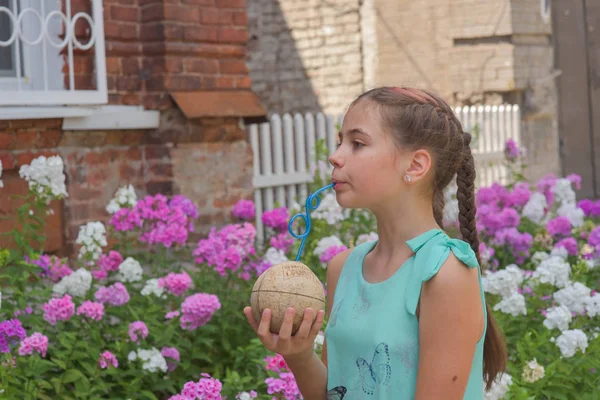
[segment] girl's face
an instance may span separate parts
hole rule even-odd
[[[390,133],[384,130],[379,113],[369,100],[361,100],[349,109],[344,118],[339,138],[337,150],[328,158],[333,167],[332,180],[336,182],[335,189],[338,203],[345,208],[366,208],[372,210],[380,205],[393,201],[397,202],[399,196],[406,192],[406,184],[403,179],[411,165],[412,153],[399,151]]]

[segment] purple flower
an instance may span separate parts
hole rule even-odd
[[[217,296],[212,294],[198,293],[186,298],[181,305],[181,309],[182,315],[180,319],[180,325],[183,330],[193,330],[208,323],[216,311],[222,307]]]
[[[109,305],[116,306],[120,306],[125,304],[131,299],[126,288],[122,283],[118,282],[108,287],[101,287],[96,291],[95,295],[95,299],[99,302],[104,304],[108,303]]]
[[[48,346],[48,338],[44,335],[38,332],[35,332],[30,336],[24,339],[23,340],[18,351],[19,355],[23,356],[32,354],[34,350],[39,353],[45,358]]]
[[[562,239],[556,243],[555,248],[562,247],[566,249],[568,254],[574,256],[578,255],[578,247],[576,239],[572,237]]]
[[[189,275],[185,271],[181,273],[175,273],[171,272],[165,277],[159,278],[158,283],[158,287],[165,287],[171,293],[176,296],[181,296],[191,285],[192,281]]]
[[[287,229],[288,225],[289,213],[287,207],[280,207],[263,213],[261,219],[264,225],[272,228],[279,231],[283,231]]]
[[[0,323],[0,353],[10,353],[10,345],[18,343],[26,337],[26,332],[21,323],[18,319],[14,319],[10,320],[5,320]]]
[[[249,200],[239,200],[234,206],[232,210],[232,215],[240,219],[249,221],[254,219],[256,214],[254,202]]]
[[[544,194],[546,198],[548,206],[552,205],[554,198],[554,194],[552,191],[558,179],[555,174],[549,173],[539,180],[536,184],[538,191]]]
[[[138,333],[141,337],[141,339],[145,339],[148,335],[149,331],[146,325],[143,321],[136,321],[129,324],[129,328],[128,333],[130,337],[131,341],[139,344],[140,340]]]
[[[551,220],[547,223],[546,228],[551,235],[555,237],[565,236],[569,236],[571,233],[571,224],[568,218],[564,216],[560,216]]]
[[[520,153],[519,147],[513,139],[508,139],[510,140],[506,141],[504,153],[505,153],[505,157],[510,161],[514,161],[519,157]]]
[[[518,182],[514,187],[511,193],[504,197],[504,202],[506,207],[522,207],[526,205],[529,200],[531,196],[531,192],[528,184],[522,182]]]
[[[497,231],[494,238],[494,244],[497,245],[508,246],[512,252],[518,264],[521,263],[529,256],[529,252],[533,242],[533,237],[528,233],[521,233],[514,227],[512,228],[508,228]]]
[[[584,212],[585,216],[590,217],[600,217],[600,200],[596,201],[594,201],[587,199],[583,199],[585,200],[581,200],[578,204],[578,207],[582,209]]]
[[[43,318],[52,325],[56,325],[57,321],[67,321],[74,315],[75,311],[75,306],[70,295],[66,294],[61,298],[54,298],[49,300],[48,303],[43,304],[42,309],[43,307],[44,314]]]
[[[119,367],[118,366],[118,361],[115,355],[109,351],[104,351],[106,352],[101,353],[98,363],[101,369],[106,369],[110,367],[111,365],[115,368]]]
[[[271,246],[277,249],[282,250],[285,254],[290,250],[294,242],[294,238],[287,232],[281,232],[276,235],[270,238],[270,242]]]
[[[566,176],[566,179],[569,180],[576,189],[579,190],[581,189],[581,185],[582,179],[580,175],[576,174],[570,174]]]

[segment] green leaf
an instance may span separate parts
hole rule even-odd
[[[87,379],[79,370],[73,369],[71,369],[66,371],[66,372],[63,376],[63,382],[65,383],[69,383],[74,382],[79,379]]]
[[[61,368],[65,370],[67,369],[67,367],[65,362],[61,360],[56,358],[52,358],[51,361],[53,362]]]
[[[154,400],[158,400],[158,398],[151,392],[147,390],[142,390],[140,393],[144,395],[149,399]]]

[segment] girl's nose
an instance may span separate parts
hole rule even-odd
[[[341,155],[340,147],[338,147],[329,157],[328,159],[331,165],[335,168],[341,168],[343,165],[343,163]]]

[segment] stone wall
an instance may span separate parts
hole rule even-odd
[[[269,113],[320,111],[331,113],[341,113],[356,95],[363,90],[361,21],[359,0],[338,0],[334,1],[310,0],[255,0],[248,3],[249,37],[248,63],[253,91],[258,94]]]

